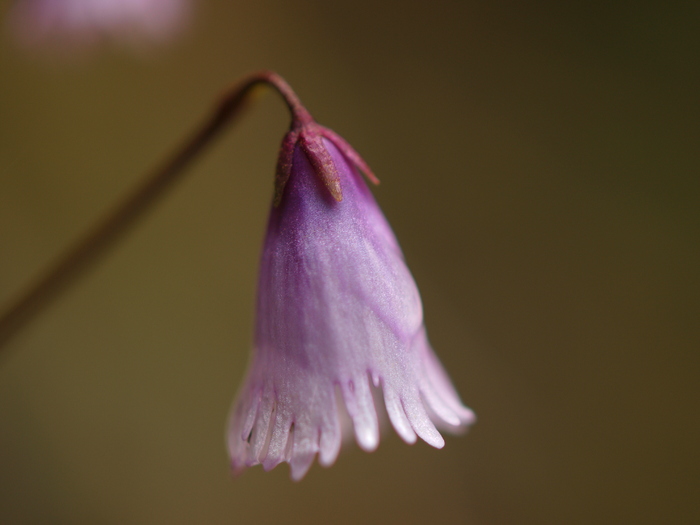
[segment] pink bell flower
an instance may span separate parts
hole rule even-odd
[[[189,0],[17,0],[10,14],[10,25],[20,43],[28,47],[52,48],[59,51],[88,48],[105,40],[129,44],[140,44],[166,40],[184,26],[190,10]]]
[[[367,452],[379,446],[379,421],[372,390],[380,391],[391,424],[404,442],[413,443],[419,438],[439,449],[445,442],[436,428],[459,433],[475,420],[473,412],[464,406],[427,339],[420,296],[395,236],[359,172],[377,182],[366,164],[340,136],[316,124],[302,107],[282,145],[277,171],[276,190],[261,257],[253,353],[247,374],[230,414],[228,448],[234,473],[260,463],[266,471],[283,462],[289,462],[293,480],[300,480],[309,469],[317,453],[322,466],[334,464],[342,443],[341,418],[350,416],[357,444]]]

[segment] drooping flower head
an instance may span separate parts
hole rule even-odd
[[[231,412],[227,442],[234,473],[260,463],[267,471],[282,462],[290,463],[292,479],[299,480],[306,474],[316,454],[324,467],[333,464],[341,447],[341,413],[349,414],[358,446],[370,452],[379,444],[379,423],[371,387],[380,388],[389,418],[397,433],[409,444],[419,438],[440,449],[445,443],[435,426],[455,432],[474,422],[474,413],[463,405],[427,340],[420,297],[395,237],[360,173],[375,183],[376,178],[354,149],[335,133],[315,123],[284,83],[282,89],[293,112],[292,128],[283,140],[277,171],[276,188],[261,259],[253,353],[246,378]]]
[[[164,40],[183,27],[189,11],[189,0],[17,0],[10,14],[10,25],[20,42],[29,47],[52,47],[62,50],[84,49],[105,40],[111,40],[122,43],[144,43]]]

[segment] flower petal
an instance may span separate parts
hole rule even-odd
[[[394,428],[399,435],[406,443],[411,444],[415,443],[417,439],[416,434],[412,428],[399,397],[393,389],[385,387],[383,388],[385,403],[388,415]]]

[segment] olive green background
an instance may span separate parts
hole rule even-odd
[[[263,96],[191,169],[188,176],[127,239],[2,350],[0,357],[0,524],[366,524],[698,524],[698,371],[700,292],[700,9],[698,2],[371,2],[203,0],[185,37],[155,53],[135,53],[108,46],[84,59],[64,61],[21,51],[5,33],[0,42],[0,304],[11,299],[197,125],[226,86],[250,70],[270,67],[286,77],[318,121],[342,134],[367,160],[383,183],[374,191],[398,237],[422,293],[430,338],[462,397],[480,418],[468,435],[450,438],[441,452],[421,443],[409,447],[388,431],[375,454],[348,447],[331,469],[315,466],[301,483],[290,482],[286,464],[267,474],[259,467],[232,481],[223,442],[226,414],[244,372],[251,340],[257,261],[270,199],[277,148],[289,119],[276,96]]]

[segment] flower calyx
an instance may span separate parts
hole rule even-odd
[[[285,135],[280,149],[276,171],[275,190],[273,203],[274,207],[278,207],[282,200],[285,186],[291,174],[295,149],[298,145],[306,156],[314,171],[335,200],[340,203],[343,198],[339,174],[331,155],[324,143],[324,139],[332,142],[349,162],[353,166],[362,172],[373,184],[379,184],[378,180],[367,164],[354,149],[341,137],[331,130],[320,125],[313,120],[305,111],[302,115],[295,115],[292,124],[291,130]]]

